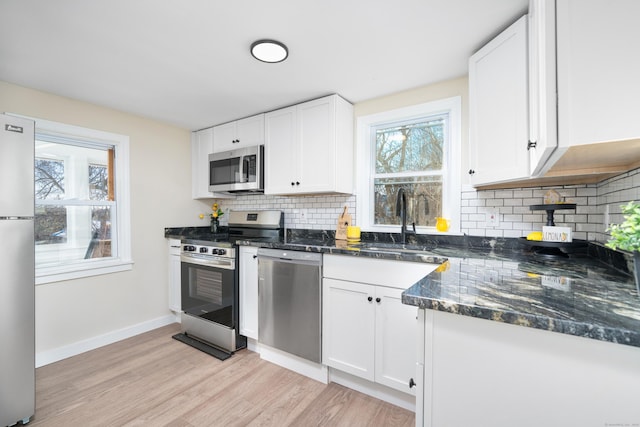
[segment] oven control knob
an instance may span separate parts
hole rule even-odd
[[[217,249],[216,252],[217,255],[224,255],[226,254],[226,250],[224,249]]]
[[[200,253],[206,253],[208,252],[208,248],[206,247],[201,247],[199,250]]]
[[[183,248],[184,251],[186,252],[190,252],[195,251],[195,247],[190,245],[185,245]]]

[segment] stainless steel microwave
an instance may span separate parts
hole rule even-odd
[[[209,192],[229,192],[233,193],[244,192],[264,192],[264,145],[254,146],[216,153],[209,154]]]

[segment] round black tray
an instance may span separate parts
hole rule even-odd
[[[569,253],[575,252],[581,248],[588,246],[588,242],[584,240],[576,239],[571,242],[555,242],[531,240],[527,240],[526,237],[520,237],[521,242],[533,248],[536,256],[553,258],[554,257],[567,257]]]

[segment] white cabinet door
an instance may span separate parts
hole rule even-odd
[[[469,61],[469,70],[470,172],[470,182],[475,186],[525,178],[529,177],[529,158],[527,147],[529,134],[528,123],[528,47],[527,16],[517,21],[472,56]]]
[[[236,139],[238,140],[238,144],[244,147],[264,144],[265,140],[264,118],[264,114],[261,114],[243,119],[237,121],[237,132]]]
[[[353,190],[353,106],[337,95],[333,95],[265,114],[265,141],[266,159],[265,194],[305,194],[341,192],[350,194]]]
[[[192,165],[192,196],[194,199],[207,198],[212,198],[213,194],[208,191],[209,179],[209,166],[208,155],[213,152],[213,129],[210,128],[192,133],[191,145]]]
[[[323,364],[374,382],[374,368],[375,286],[324,278],[323,286]]]
[[[169,281],[168,286],[168,301],[169,309],[177,313],[181,311],[181,268],[180,253],[181,243],[179,239],[171,239],[167,239],[168,245],[168,252],[169,256],[168,260],[169,264],[168,266],[169,270],[168,277]]]
[[[640,27],[637,22],[640,15],[640,2],[633,0],[604,1],[600,0],[557,0],[558,98],[559,144],[564,147],[612,141],[623,141],[640,138],[640,85],[638,81],[640,74]]]
[[[220,125],[218,125],[213,127],[213,144],[214,152],[221,152],[231,150],[234,148],[236,137],[236,121]]]
[[[297,112],[298,154],[298,172],[300,184],[296,189],[301,192],[319,192],[333,187],[335,178],[335,98],[322,98],[317,100],[307,102],[298,106]]]
[[[402,290],[384,287],[376,287],[375,362],[375,381],[403,392],[415,395],[415,389],[409,386],[410,379],[415,377],[416,371],[416,337],[418,329],[416,307],[402,304],[401,299]]]
[[[258,272],[257,247],[240,246],[240,258],[239,262],[240,266],[239,275],[239,297],[240,333],[248,338],[258,339]]]
[[[296,139],[295,133],[296,125],[296,106],[286,108],[265,114],[265,194],[287,194],[295,192],[296,181],[299,182],[297,162]]]
[[[245,147],[264,144],[265,137],[264,120],[264,114],[258,114],[258,115],[220,125],[214,127],[214,152],[219,152],[232,150],[241,147]]]
[[[529,139],[533,144],[529,151],[530,170],[533,177],[541,174],[546,162],[558,145],[557,130],[557,100],[556,67],[555,5],[554,1],[543,0],[530,0],[528,17],[529,35]]]

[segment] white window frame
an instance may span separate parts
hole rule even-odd
[[[374,153],[372,141],[375,128],[385,124],[423,118],[438,114],[448,114],[448,141],[445,141],[444,151],[442,216],[450,220],[450,228],[447,234],[461,234],[460,219],[461,205],[461,96],[448,98],[363,116],[357,118],[356,169],[356,180],[357,198],[356,205],[357,223],[364,231],[377,232],[400,232],[400,225],[375,225],[372,204],[373,198],[373,183]],[[439,234],[434,227],[416,227],[418,234]]]
[[[36,134],[44,134],[66,138],[93,141],[113,146],[115,150],[115,175],[114,179],[116,187],[115,195],[116,215],[114,222],[116,226],[116,234],[118,249],[116,256],[102,259],[98,258],[82,263],[36,268],[35,277],[36,285],[131,270],[133,262],[131,254],[130,190],[130,169],[129,136],[50,121],[31,117],[26,117],[35,121]]]

